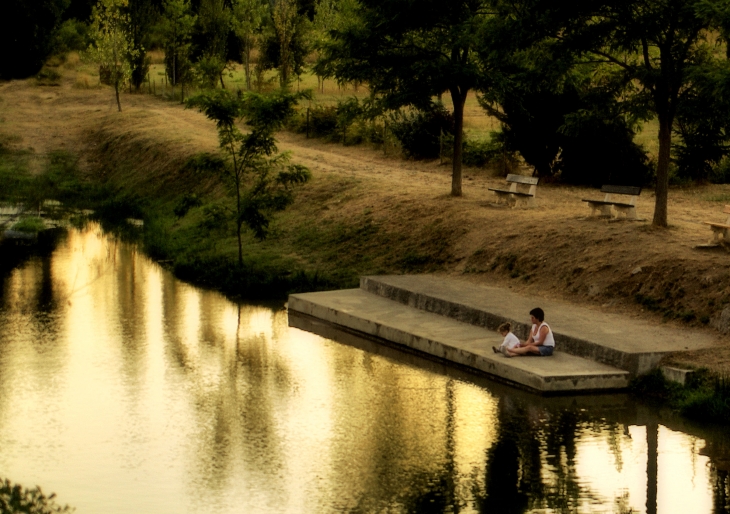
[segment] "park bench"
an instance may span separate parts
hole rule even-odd
[[[615,208],[618,214],[622,214],[625,219],[636,220],[636,200],[641,191],[641,187],[633,186],[603,185],[600,191],[605,194],[604,200],[583,199],[582,201],[587,202],[592,210],[592,215],[598,214],[600,216],[612,217],[611,207]]]
[[[489,190],[494,192],[497,197],[497,203],[504,203],[513,206],[519,201],[523,202],[527,205],[533,204],[536,191],[536,187],[539,179],[537,178],[513,174],[507,174],[506,181],[509,185],[509,189],[503,189],[489,188]]]
[[[724,223],[720,223],[704,221],[703,223],[709,225],[713,233],[713,243],[717,244],[721,242],[730,242],[730,205],[725,205],[723,213],[729,215]]]

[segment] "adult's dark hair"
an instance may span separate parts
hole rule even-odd
[[[541,322],[543,322],[545,317],[544,311],[540,308],[539,307],[531,310],[529,314],[537,319]]]

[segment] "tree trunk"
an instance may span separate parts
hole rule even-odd
[[[115,81],[115,90],[116,100],[118,107],[118,112],[122,111],[120,100],[119,89],[119,81],[118,77]]]
[[[250,45],[247,43],[245,47],[244,54],[244,71],[245,73],[246,87],[249,92],[251,90],[250,67],[250,51],[251,53]]]
[[[671,143],[671,129],[673,121],[671,115],[664,113],[659,113],[659,149],[657,165],[656,182],[656,191],[655,208],[653,220],[653,225],[659,227],[668,227],[668,211],[667,213],[670,157]]]
[[[462,196],[462,164],[463,128],[464,106],[467,94],[467,91],[461,91],[456,88],[451,90],[451,94],[454,107],[454,141],[452,167],[452,185],[451,196]]]
[[[241,222],[237,220],[237,232],[238,254],[238,260],[239,268],[243,268],[242,247],[241,226]]]

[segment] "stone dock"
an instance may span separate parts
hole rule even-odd
[[[312,322],[323,323],[352,334],[462,367],[523,388],[546,394],[564,394],[622,390],[627,387],[631,377],[647,372],[656,367],[664,356],[674,352],[707,348],[718,345],[717,337],[702,331],[689,331],[604,312],[599,309],[553,301],[537,300],[500,288],[477,285],[464,280],[427,275],[362,277],[359,289],[298,294],[290,295],[288,304],[290,325],[311,330]],[[528,357],[508,358],[491,350],[503,340],[495,329],[501,322],[511,321],[514,333],[521,339],[526,339],[529,328],[529,310],[538,306],[544,309],[556,341],[556,350],[552,358]]]

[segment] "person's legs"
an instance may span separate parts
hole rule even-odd
[[[526,354],[540,355],[540,351],[538,347],[534,345],[529,345],[527,346],[523,346],[511,349],[507,353],[511,356],[528,355]]]
[[[554,346],[545,346],[543,345],[538,347],[539,352],[541,356],[550,356],[552,355],[554,350]]]

